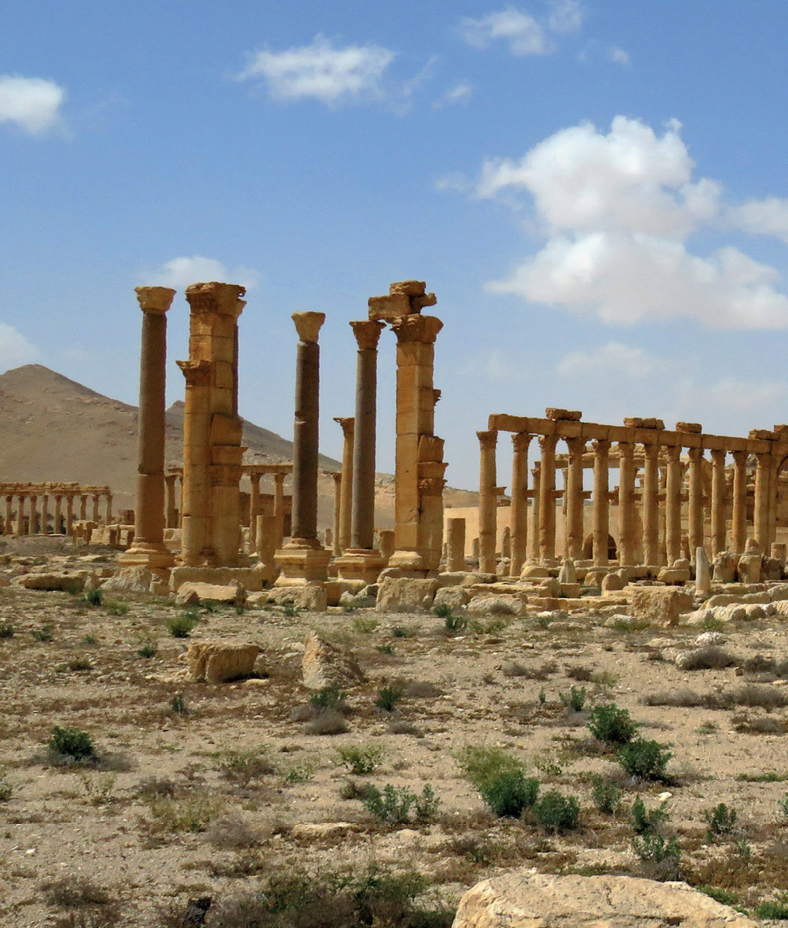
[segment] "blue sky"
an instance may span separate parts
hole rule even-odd
[[[437,433],[445,438],[451,485],[473,487],[479,478],[476,436],[492,411],[538,416],[547,405],[577,407],[591,421],[616,422],[631,414],[698,421],[708,430],[735,435],[788,420],[788,375],[784,370],[788,324],[788,124],[785,99],[788,6],[781,0],[495,2],[362,2],[142,0],[136,4],[5,0],[0,18],[0,370],[35,361],[126,402],[137,402],[139,315],[132,287],[146,283],[170,284],[180,291],[170,315],[169,399],[181,398],[184,382],[173,361],[186,356],[187,310],[181,293],[186,282],[218,278],[250,287],[241,325],[241,414],[289,438],[292,432],[294,311],[324,310],[321,451],[339,457],[342,433],[331,417],[353,414],[355,346],[348,321],[365,317],[367,297],[385,293],[391,281],[418,277],[436,292],[444,328],[436,345]],[[393,469],[394,337],[384,332],[380,355],[379,470]]]

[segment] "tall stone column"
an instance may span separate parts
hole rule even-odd
[[[88,497],[83,493],[80,497],[80,502],[79,517],[80,521],[87,521],[87,503]]]
[[[755,538],[762,552],[768,552],[770,544],[770,534],[771,476],[773,468],[773,457],[771,453],[760,453],[755,455],[757,461],[755,479],[754,521],[754,532]]]
[[[712,466],[711,511],[711,542],[712,558],[726,550],[726,478],[725,469],[726,451],[722,449],[711,450]]]
[[[133,545],[118,558],[122,566],[143,566],[153,570],[167,570],[174,562],[172,554],[163,544],[164,518],[164,485],[166,382],[166,313],[170,307],[176,291],[165,287],[137,287],[135,292],[143,314],[140,377],[140,397],[138,419],[138,462],[136,487],[135,532]]]
[[[317,540],[317,498],[319,423],[319,332],[325,320],[325,314],[318,312],[303,312],[292,315],[299,338],[297,349],[294,435],[293,448],[293,501],[291,542],[276,552],[275,559],[281,573],[276,582],[278,586],[296,585],[325,581],[330,553]]]
[[[635,504],[634,497],[635,485],[634,444],[630,442],[618,442],[619,458],[619,491],[618,508],[619,530],[619,565],[624,566],[632,566],[636,564],[635,549]]]
[[[178,521],[176,499],[176,486],[177,474],[172,473],[165,475],[166,505],[166,528],[178,528]]]
[[[283,544],[284,538],[285,511],[284,506],[284,484],[286,473],[274,473],[274,506],[273,513],[276,520],[276,549],[281,548]]]
[[[66,535],[70,537],[73,535],[74,510],[74,500],[75,498],[73,493],[68,493],[66,496]]]
[[[54,533],[59,535],[63,533],[62,516],[62,495],[58,493],[55,497]]]
[[[335,417],[334,421],[341,426],[343,433],[343,448],[340,490],[339,547],[340,554],[351,546],[352,491],[354,476],[353,460],[355,421],[354,417]]]
[[[42,496],[41,523],[41,534],[48,534],[49,532],[48,524],[49,520],[49,494],[45,492]]]
[[[779,465],[774,455],[772,455],[772,462],[770,476],[769,513],[768,533],[770,550],[772,545],[776,540],[777,514],[777,500],[779,469]]]
[[[112,503],[113,501],[112,494],[107,490],[105,494],[106,498],[106,507],[105,522],[108,526],[112,521]]]
[[[496,460],[497,431],[477,431],[480,447],[479,522],[480,568],[482,572],[496,574],[496,556],[497,525]]]
[[[703,451],[699,448],[688,448],[689,463],[688,486],[688,533],[691,558],[694,563],[697,547],[704,547],[703,475]]]
[[[342,553],[341,542],[342,499],[341,493],[342,477],[342,471],[337,471],[332,474],[334,485],[333,514],[333,529],[332,533],[333,549],[333,553],[335,557],[339,557]]]
[[[672,566],[675,561],[682,558],[681,533],[682,476],[681,451],[680,446],[668,446],[666,450],[667,464],[666,508],[666,553],[668,566]]]
[[[555,451],[557,440],[556,435],[544,435],[539,438],[541,454],[540,512],[539,535],[539,547],[541,559],[547,564],[552,563],[555,559],[556,503],[555,458]]]
[[[734,462],[734,467],[732,497],[732,540],[733,554],[743,554],[745,550],[747,537],[747,467],[748,453],[744,451],[733,451],[732,455]]]
[[[593,527],[592,531],[593,545],[593,558],[595,566],[607,566],[609,562],[609,459],[610,440],[595,440],[592,444],[594,451]]]
[[[37,496],[35,493],[30,495],[30,515],[28,525],[27,534],[32,535],[37,533],[38,512],[37,509]]]
[[[541,461],[536,461],[532,470],[531,517],[531,522],[528,540],[528,547],[529,551],[528,560],[532,563],[538,563],[540,556],[540,525],[541,521],[540,510],[541,488]]]
[[[13,522],[13,496],[7,494],[6,499],[4,527],[4,535],[12,535],[14,531]]]
[[[580,560],[583,556],[584,528],[583,520],[584,510],[584,483],[583,479],[584,469],[583,457],[586,445],[585,441],[580,438],[568,438],[566,442],[569,456],[568,461],[565,490],[566,502],[566,538],[565,551],[566,557],[574,561]]]
[[[464,518],[449,518],[447,522],[447,559],[446,570],[450,572],[458,572],[465,571],[465,550],[466,522]]]
[[[18,495],[17,516],[17,530],[16,534],[20,536],[24,535],[26,532],[25,509],[26,494],[21,493]]]
[[[512,434],[513,453],[511,499],[511,551],[510,576],[519,577],[527,556],[528,524],[528,450],[532,436],[525,432]]]
[[[94,523],[98,524],[100,520],[99,507],[99,495],[95,492],[92,496],[92,510],[91,519]]]
[[[249,473],[251,487],[249,517],[249,551],[259,553],[259,548],[257,543],[258,521],[258,517],[260,514],[260,486],[261,474],[257,473]]]

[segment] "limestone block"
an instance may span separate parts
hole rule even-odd
[[[364,595],[360,593],[355,594],[347,590],[342,592],[339,598],[339,605],[343,607],[351,609],[364,608],[374,608],[376,600],[375,597]]]
[[[220,683],[249,676],[253,671],[255,661],[261,649],[255,644],[244,642],[220,641],[195,641],[189,644],[188,655],[189,670],[193,680],[211,683]]]
[[[778,559],[770,557],[764,557],[762,565],[762,579],[765,581],[776,581],[782,579],[783,573],[783,568],[782,563]]]
[[[703,430],[700,423],[681,422],[677,422],[675,431],[683,433],[701,434]]]
[[[466,587],[460,586],[451,586],[438,589],[434,598],[434,607],[446,606],[453,611],[459,610],[468,604],[470,597]]]
[[[674,567],[665,567],[660,570],[657,578],[660,582],[670,584],[683,584],[689,582],[691,578],[691,572],[689,567],[684,568]]]
[[[780,585],[773,586],[768,589],[768,594],[771,601],[775,602],[784,600],[788,600],[788,584],[778,584]]]
[[[228,585],[235,582],[242,584],[247,591],[258,591],[262,589],[265,570],[259,567],[247,568],[232,568],[228,567],[216,568],[187,567],[183,566],[172,568],[170,575],[170,589],[176,593],[184,582],[200,582],[221,585]]]
[[[558,576],[559,583],[564,584],[575,584],[578,582],[577,573],[573,559],[566,559],[562,564]]]
[[[380,612],[412,612],[422,610],[428,610],[432,607],[435,594],[438,588],[438,581],[431,579],[420,579],[387,577],[380,582],[376,608]]]
[[[473,615],[505,615],[518,616],[524,614],[526,610],[525,604],[516,596],[499,594],[491,596],[487,595],[474,597],[468,605],[468,612]]]
[[[546,578],[550,576],[550,569],[536,565],[525,565],[522,570],[520,576],[520,580],[533,580]]]
[[[187,582],[181,584],[175,599],[176,605],[193,605],[209,601],[226,604],[241,605],[246,601],[246,591],[240,584],[236,583],[225,585],[195,582]]]
[[[756,593],[722,594],[717,594],[711,597],[706,601],[705,605],[710,608],[735,604],[766,604],[773,601],[772,597],[768,591],[761,591]]]
[[[140,566],[121,569],[113,576],[101,584],[102,589],[108,592],[139,593],[148,593],[154,578],[150,570],[145,567]]]
[[[739,582],[746,583],[757,583],[761,582],[762,568],[763,557],[759,554],[746,554],[739,557],[737,573]]]
[[[307,583],[298,586],[277,588],[269,591],[269,600],[278,605],[291,605],[299,609],[314,612],[325,612],[327,608],[327,597],[325,585],[321,583]]]
[[[583,586],[590,587],[597,587],[601,588],[602,582],[609,572],[609,568],[600,567],[598,568],[591,568],[586,571],[583,581]]]
[[[463,585],[468,575],[465,571],[448,571],[439,573],[437,578],[441,588],[448,587],[459,586]]]
[[[602,579],[601,590],[603,594],[610,592],[617,592],[623,590],[627,584],[626,580],[617,573],[609,573]]]
[[[669,587],[640,587],[633,590],[630,609],[633,616],[637,619],[651,623],[671,626],[678,624],[679,618],[681,614],[692,610],[694,603],[693,597],[689,592]]]
[[[656,430],[665,430],[665,425],[663,420],[655,418],[625,417],[623,421],[624,425],[629,428]]]
[[[549,419],[559,421],[571,421],[576,422],[581,420],[582,416],[582,412],[581,411],[550,407],[545,410],[545,416]]]
[[[560,596],[568,598],[576,598],[580,597],[582,588],[580,583],[560,583]]]
[[[30,590],[47,591],[60,591],[75,594],[83,591],[85,587],[86,577],[82,575],[62,573],[31,573],[20,576],[15,582],[16,584]]]
[[[734,555],[728,552],[724,552],[715,556],[713,563],[713,581],[716,583],[727,583],[731,582],[735,579],[736,569],[736,559]]]
[[[332,643],[315,633],[310,633],[305,642],[305,648],[302,661],[303,683],[308,689],[317,690],[333,685],[343,688],[364,682],[364,675],[354,655],[348,650]]]
[[[775,613],[781,617],[788,618],[788,600],[781,600],[774,603]]]
[[[452,928],[563,928],[650,928],[657,925],[680,925],[684,928],[756,928],[756,923],[682,882],[661,882],[626,876],[559,876],[537,873],[534,869],[524,868],[478,883],[462,896]]]

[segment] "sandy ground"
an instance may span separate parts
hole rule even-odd
[[[648,628],[630,632],[604,626],[605,615],[583,614],[549,622],[538,617],[491,619],[458,635],[446,635],[443,619],[430,614],[388,615],[366,610],[290,615],[284,609],[202,612],[191,639],[243,638],[261,645],[254,679],[222,685],[189,682],[184,659],[188,641],[171,637],[165,621],[180,612],[163,600],[118,596],[125,606],[89,606],[82,597],[0,588],[0,623],[13,626],[13,636],[0,638],[0,805],[0,925],[165,925],[196,896],[220,900],[253,888],[260,874],[274,868],[415,867],[432,880],[447,909],[476,881],[510,867],[531,866],[550,872],[644,872],[631,848],[633,833],[625,807],[614,817],[597,812],[592,801],[590,774],[616,776],[627,808],[639,793],[650,807],[668,790],[670,825],[682,847],[682,875],[691,882],[725,888],[749,908],[788,885],[788,828],[778,803],[788,791],[787,709],[735,705],[748,682],[764,688],[756,701],[779,703],[788,695],[779,671],[759,675],[743,670],[757,657],[779,661],[788,656],[788,628],[775,619],[726,628],[724,645],[739,665],[717,670],[680,671],[671,661],[677,651],[692,647],[700,630]],[[532,822],[494,818],[463,774],[456,756],[467,746],[501,747],[521,759],[543,787],[579,796],[580,828],[566,835],[549,835]],[[300,683],[304,637],[312,630],[355,651],[367,682],[348,689],[346,733],[310,734],[308,693]],[[643,725],[640,735],[670,745],[669,782],[629,782],[611,755],[600,752],[586,728],[589,707],[613,700]],[[382,825],[352,795],[349,780],[421,790],[429,783],[441,803],[434,822]],[[46,748],[54,726],[75,726],[93,736],[99,760],[82,765],[64,764]],[[728,709],[643,704],[661,693],[669,700],[684,691],[734,694]],[[722,801],[738,810],[736,834],[710,844],[703,813]],[[348,746],[380,749],[381,765],[369,776],[351,778],[337,750]],[[395,681],[407,687],[393,714],[375,707],[379,688]],[[560,702],[572,686],[587,688],[585,712],[571,712]],[[88,899],[98,887],[117,907]],[[180,695],[187,712],[173,712],[172,700]],[[82,906],[66,888],[83,886]],[[155,656],[139,656],[145,646],[156,647]]]

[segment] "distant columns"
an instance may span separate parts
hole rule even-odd
[[[342,499],[341,495],[342,475],[342,471],[337,471],[332,473],[332,477],[334,484],[333,513],[333,528],[332,533],[333,551],[334,557],[338,557],[342,554],[341,541]]]
[[[643,530],[644,560],[647,565],[656,565],[660,564],[659,543],[659,507],[658,503],[659,483],[659,446],[655,444],[644,445],[645,465],[644,470],[642,508],[643,516]]]
[[[555,476],[555,451],[557,440],[556,435],[544,435],[539,438],[541,453],[540,515],[539,541],[540,555],[543,561],[547,563],[555,560],[556,502],[555,492],[556,487]]]
[[[519,577],[527,555],[528,523],[528,450],[532,435],[524,432],[512,434],[513,454],[511,496],[511,551],[510,576]]]
[[[37,502],[37,494],[31,494],[29,498],[30,500],[30,515],[28,523],[27,534],[29,535],[33,535],[37,533],[37,523],[38,519]]]
[[[747,467],[748,453],[744,451],[733,451],[732,455],[734,462],[732,514],[732,540],[733,554],[743,554],[745,550],[747,537]]]
[[[106,492],[106,511],[105,522],[108,526],[112,521],[112,502],[113,500],[111,492]]]
[[[584,489],[583,478],[584,470],[583,457],[586,445],[585,441],[580,438],[570,438],[566,440],[569,455],[566,476],[565,494],[566,498],[566,528],[565,551],[566,557],[575,561],[583,558],[584,526],[583,521],[584,507]]]
[[[62,495],[58,493],[55,497],[54,534],[63,534],[62,515]]]
[[[712,558],[726,550],[726,478],[725,471],[726,451],[721,449],[711,450],[712,469],[711,504],[711,544]]]
[[[66,535],[70,537],[73,533],[74,511],[74,493],[66,493]]]
[[[619,543],[618,558],[620,566],[632,566],[636,564],[635,549],[635,513],[634,498],[635,484],[634,445],[630,442],[618,442],[619,458],[619,497],[618,501],[619,535]]]
[[[532,470],[531,523],[528,539],[529,559],[532,563],[536,563],[539,559],[540,555],[540,509],[541,487],[541,462],[536,461]]]
[[[172,473],[165,475],[166,503],[166,528],[178,528],[178,520],[176,500],[176,488],[177,474]]]
[[[48,524],[49,520],[49,494],[45,492],[42,496],[41,521],[41,534],[48,534],[49,532]]]
[[[258,517],[260,514],[260,486],[261,474],[255,473],[250,473],[251,491],[250,497],[249,540],[249,550],[252,552],[258,552],[257,538],[258,528]]]
[[[480,571],[495,574],[496,568],[497,505],[496,482],[496,453],[497,431],[478,431],[477,436],[480,443],[480,480],[479,505]]]
[[[678,446],[668,446],[666,450],[667,462],[667,479],[665,509],[666,513],[666,548],[667,562],[669,567],[677,560],[682,559],[681,532],[682,476],[682,467],[680,457],[682,449]]]
[[[593,505],[593,558],[595,566],[607,566],[609,562],[609,459],[610,440],[595,440],[592,444],[594,451],[594,480]]]
[[[16,534],[20,536],[24,535],[26,530],[25,515],[25,508],[26,494],[19,494],[18,498],[17,513],[17,530]]]
[[[97,524],[98,524],[100,520],[99,507],[99,494],[94,493],[92,497],[93,504],[92,507],[92,513],[91,520]]]
[[[285,473],[276,473],[274,476],[274,515],[276,519],[276,547],[281,548],[284,540],[284,526],[285,522],[284,499],[284,489]]]
[[[6,498],[4,526],[4,535],[12,535],[14,531],[13,522],[13,496],[7,494]]]

